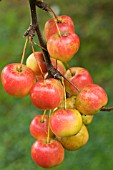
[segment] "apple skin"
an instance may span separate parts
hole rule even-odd
[[[76,97],[77,96],[72,96],[66,99],[66,109],[76,109],[75,103]],[[64,100],[59,106],[59,108],[64,109],[65,107],[65,105]]]
[[[43,80],[39,80],[32,88],[30,92],[30,95],[32,103],[38,108],[42,110],[50,110],[55,108],[58,107],[59,104],[63,101],[64,97],[64,89],[60,81],[52,78],[48,78],[50,79]]]
[[[82,115],[82,120],[85,125],[88,125],[92,122],[94,115]]]
[[[41,138],[47,138],[48,132],[48,122],[49,120],[48,115],[45,115],[43,120],[42,121],[43,115],[39,115],[35,117],[34,118],[31,122],[30,125],[30,133],[33,137],[38,139]],[[54,137],[54,135],[50,129],[50,137]]]
[[[36,75],[36,77],[37,81],[42,80],[44,80],[44,78],[46,74],[45,72],[44,77],[41,75]]]
[[[61,33],[63,32],[67,32],[74,33],[74,24],[72,20],[69,16],[63,15],[61,16],[57,16],[59,21],[60,22],[57,22],[58,27]],[[52,18],[46,22],[44,29],[44,34],[45,36],[47,42],[49,38],[54,34],[58,33],[58,32],[55,22],[53,18]]]
[[[70,151],[73,151],[78,149],[82,147],[87,143],[89,138],[89,134],[87,129],[85,125],[83,124],[80,130],[77,134],[72,136],[66,137],[60,138],[62,137],[57,137],[58,141],[61,143],[64,148]]]
[[[47,71],[46,65],[43,59],[43,53],[41,52],[37,52],[30,54],[27,59],[26,62],[27,67],[28,67],[33,70],[36,75],[41,75],[41,71],[40,68],[41,66],[41,68],[43,73],[46,73]],[[38,66],[38,62],[39,64]],[[39,65],[40,65],[40,66],[39,68]]]
[[[61,34],[61,36],[58,35],[60,34],[55,33],[57,34],[52,35],[49,39],[47,43],[47,48],[49,53],[52,58],[59,60],[63,62],[68,62],[77,52],[79,48],[80,44],[80,40],[77,34],[73,33],[67,33],[65,32]]]
[[[65,74],[65,77],[71,82],[80,90],[81,90],[86,86],[89,84],[92,84],[93,82],[92,78],[90,74],[85,68],[79,67],[73,67],[69,69],[68,69]],[[65,82],[66,91],[71,95],[77,95],[78,93],[78,92],[69,82],[65,80],[64,82]]]
[[[56,59],[51,58],[50,61],[51,59],[52,64],[54,67],[55,68],[63,75],[66,73],[66,69],[62,62],[59,60],[58,59],[56,64]]]
[[[107,94],[106,93],[104,89],[98,85],[96,84],[91,84],[87,85],[85,88],[84,87],[78,95],[76,99],[75,104],[78,111],[79,109],[79,112],[85,115],[91,115],[95,114],[99,111],[100,111],[101,108],[107,104],[108,100]]]
[[[50,119],[50,127],[53,133],[57,136],[61,137],[70,136],[75,134],[78,133],[81,128],[82,124],[82,120],[81,115],[77,110],[73,109],[65,109],[67,110],[61,109],[59,109],[55,111],[51,114]]]
[[[49,168],[59,165],[64,159],[64,149],[60,143],[60,142],[51,139],[49,143],[47,143],[47,141],[43,139],[40,139],[36,141],[32,146],[31,150],[31,154],[32,158],[36,164],[44,168]]]
[[[20,68],[21,64],[19,63],[13,63],[11,64],[10,64],[4,67],[1,73],[1,78],[2,84],[4,88],[5,91],[10,95],[16,97],[20,97],[18,98],[24,97],[28,95],[32,87],[36,82],[36,79],[34,74],[32,70],[24,65],[22,65],[21,71]]]

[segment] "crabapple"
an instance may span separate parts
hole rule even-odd
[[[92,78],[89,72],[85,68],[79,67],[73,67],[69,69],[68,69],[65,74],[65,77],[71,82],[80,90],[81,90],[87,85],[93,83],[93,82]],[[65,84],[66,90],[70,95],[77,95],[78,93],[78,92],[69,82],[65,80]]]
[[[48,122],[49,120],[48,115],[45,115],[43,118],[43,115],[39,115],[35,117],[34,117],[30,124],[30,132],[33,137],[38,139],[41,138],[46,138],[48,134]],[[54,135],[50,129],[50,133],[49,131],[50,135],[50,137],[53,137]]]
[[[20,98],[25,96],[28,95],[32,87],[36,82],[36,79],[34,74],[32,70],[24,65],[19,63],[13,63],[11,64],[10,64],[4,67],[4,68],[1,73],[1,78],[2,84],[6,92],[10,95],[16,97],[20,97]]]
[[[55,108],[59,106],[58,105],[64,100],[64,89],[60,81],[52,78],[48,78],[50,79],[40,80],[32,87],[32,88],[30,92],[30,97],[33,104],[38,108],[42,110],[50,110]]]
[[[41,52],[36,52],[31,54],[30,54],[27,59],[26,62],[27,67],[31,68],[34,72],[36,75],[41,75],[41,68],[43,73],[44,73],[48,72],[47,71],[46,65],[43,59],[43,53]]]
[[[59,60],[63,62],[68,62],[77,52],[79,48],[80,44],[80,40],[77,34],[73,33],[71,33],[63,32],[61,35],[61,36],[57,33],[51,36],[47,42],[47,48],[49,53],[52,58]]]
[[[40,139],[36,141],[35,142],[32,146],[31,150],[31,154],[32,158],[36,164],[44,168],[50,168],[58,165],[63,161],[64,157],[64,149],[60,143],[61,142],[59,142],[55,140],[51,139],[49,143],[47,143],[46,139]]]
[[[82,120],[81,115],[78,110],[72,109],[59,109],[57,110],[56,110],[51,114],[50,119],[50,127],[53,133],[57,136],[61,137],[70,136],[75,134],[78,133],[81,128],[82,124]]]
[[[107,104],[108,100],[107,94],[106,93],[104,89],[98,85],[96,84],[90,84],[88,85],[81,90],[81,91],[77,96],[75,103],[77,110],[79,110],[79,112],[85,115],[90,115],[95,114],[99,111],[100,111],[101,108]]]
[[[62,32],[70,32],[74,33],[74,24],[72,20],[69,16],[63,15],[61,16],[57,16],[58,21],[57,19],[56,21],[54,18],[52,18],[46,22],[44,29],[44,34],[47,41],[48,41],[49,38],[54,34],[58,32],[58,30],[55,23],[56,22],[61,33]]]

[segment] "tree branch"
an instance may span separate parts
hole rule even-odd
[[[36,7],[37,6],[43,10],[48,11],[48,5],[45,3],[39,0],[36,0],[35,5],[36,3]]]
[[[109,111],[113,110],[113,106],[111,107],[102,107],[100,111]]]
[[[46,3],[39,0],[36,0],[36,6],[37,6],[43,10],[51,13],[53,16],[57,21],[57,22],[61,22],[60,21],[57,16],[54,12]]]

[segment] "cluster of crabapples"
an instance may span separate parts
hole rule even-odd
[[[88,131],[86,126],[91,123],[93,117],[101,108],[107,104],[108,98],[106,93],[103,88],[96,84],[94,84],[91,76],[89,72],[85,68],[77,67],[73,67],[66,70],[65,65],[64,67],[63,62],[67,62],[76,54],[78,50],[80,45],[80,41],[78,35],[74,31],[74,25],[72,19],[68,16],[58,16],[57,20],[53,19],[48,20],[45,25],[44,32],[45,38],[47,42],[47,49],[51,57],[51,61],[53,66],[66,78],[62,81],[52,78],[46,78],[47,74],[47,69],[46,64],[43,59],[43,52],[35,52],[29,55],[26,61],[26,65],[18,63],[10,64],[4,67],[1,74],[1,78],[3,86],[6,92],[10,95],[17,97],[23,97],[30,94],[30,98],[35,107],[41,110],[44,110],[44,114],[38,115],[31,121],[30,128],[30,133],[36,140],[31,149],[31,154],[32,158],[36,164],[44,168],[49,168],[58,165],[63,161],[64,157],[64,149],[71,150],[76,150],[80,148],[86,144],[88,140],[89,136]],[[51,114],[47,115],[46,111],[50,110]],[[43,79],[42,73],[45,75]],[[68,96],[66,99],[66,92]],[[68,79],[69,81],[65,80]],[[76,86],[77,88],[73,87]]]

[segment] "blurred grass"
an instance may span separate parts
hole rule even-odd
[[[92,1],[86,0],[81,0],[77,1],[73,0],[68,1],[68,0],[63,1],[53,0],[55,1],[48,0],[47,3],[52,6],[57,6],[60,10],[60,15],[62,14],[71,16],[75,24],[75,30],[80,37],[81,41],[81,46],[79,51],[70,63],[71,66],[78,65],[87,68],[90,72],[93,78],[94,82],[105,88],[109,98],[109,106],[113,105],[113,43],[112,39],[113,35],[113,24],[112,20],[113,12],[113,1],[111,0]],[[10,96],[5,93],[0,82],[0,138],[1,136],[0,145],[0,170],[23,170],[27,169],[29,170],[42,169],[33,162],[30,155],[30,149],[32,144],[35,140],[29,135],[29,125],[32,119],[36,114],[40,114],[40,111],[35,108],[31,103],[29,97],[21,99],[16,99]],[[65,151],[65,160],[61,165],[51,169],[56,170],[69,170],[67,169],[76,170],[74,169],[81,170],[112,170],[113,166],[112,156],[113,154],[113,128],[112,121],[113,117],[112,112],[101,112],[96,115],[91,125],[88,126],[90,138],[86,146],[74,152]],[[29,25],[30,19],[28,1],[24,0],[18,1],[19,0],[1,1],[0,4],[0,20],[1,24],[0,29],[0,72],[6,64],[14,62],[19,62],[22,54],[23,47],[25,40],[23,34]],[[42,33],[44,24],[50,17],[46,12],[39,11],[39,15]],[[31,51],[30,47],[28,46],[25,58],[29,55]]]

